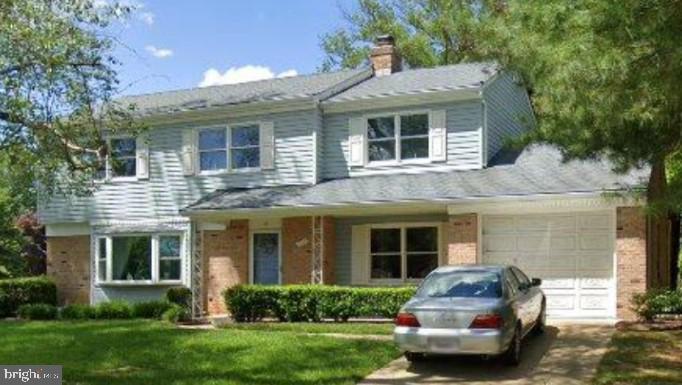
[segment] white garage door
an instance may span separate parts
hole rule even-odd
[[[530,276],[543,279],[542,287],[547,296],[547,305],[548,315],[558,317],[615,317],[615,297],[613,268],[614,262],[614,220],[612,212],[590,212],[586,213],[511,215],[489,215],[483,217],[483,263],[513,264],[519,267]]]

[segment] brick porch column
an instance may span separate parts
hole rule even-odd
[[[53,279],[57,287],[58,304],[63,305],[77,303],[87,304],[90,300],[90,235],[80,235],[78,236],[70,236],[48,237],[46,241],[47,245],[46,268],[47,275]]]
[[[231,286],[242,283],[248,283],[249,271],[249,220],[233,220],[226,229],[221,231],[204,231],[203,236],[204,268],[205,296],[205,307],[210,315],[227,313],[222,294],[223,290]]]
[[[646,291],[646,278],[647,274],[646,267],[646,219],[645,214],[640,207],[617,207],[617,230],[615,247],[617,260],[617,317],[623,319],[633,319],[637,316],[631,309],[631,299],[634,294]]]
[[[477,263],[478,245],[478,216],[476,213],[451,215],[445,227],[446,231],[445,237],[447,244],[447,257],[445,262],[448,264],[472,264]]]

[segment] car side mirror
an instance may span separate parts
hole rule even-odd
[[[532,286],[536,286],[537,287],[541,286],[542,282],[542,280],[538,278],[532,278],[531,283]]]

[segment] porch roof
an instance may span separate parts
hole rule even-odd
[[[234,188],[215,191],[182,210],[184,214],[194,214],[227,211],[245,211],[270,208],[329,207],[350,206],[360,204],[389,204],[398,203],[455,202],[469,199],[579,193],[598,193],[606,191],[617,191],[645,185],[647,170],[635,170],[627,174],[615,174],[607,161],[577,161],[563,162],[559,151],[549,146],[542,145],[529,147],[520,153],[502,152],[496,155],[486,169],[358,177],[324,181],[314,185],[296,185],[250,188]]]

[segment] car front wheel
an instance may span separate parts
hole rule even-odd
[[[513,336],[508,348],[503,355],[503,361],[508,365],[516,366],[520,364],[522,331],[520,325],[517,325]]]

